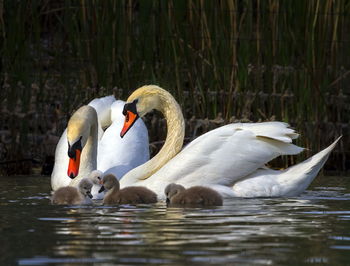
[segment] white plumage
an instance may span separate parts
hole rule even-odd
[[[176,155],[175,148],[167,146],[158,153],[159,157],[130,171],[121,180],[121,187],[133,185],[145,186],[157,193],[159,199],[164,199],[164,189],[170,183],[180,184],[187,188],[193,186],[206,186],[214,189],[225,197],[272,197],[297,196],[305,190],[316,176],[340,138],[327,148],[303,162],[282,171],[277,171],[266,168],[265,164],[281,155],[294,155],[300,153],[304,149],[292,144],[292,140],[298,137],[298,134],[285,123],[281,122],[266,122],[262,123],[237,123],[224,126],[208,132],[194,140]],[[151,85],[139,88],[129,97],[128,102],[136,102],[137,111],[145,113],[155,107],[149,103],[156,103],[158,109],[165,113],[171,138],[182,135],[183,129],[183,123],[176,123],[172,122],[183,118],[181,113],[175,113],[176,108],[171,107],[169,103],[175,104],[170,94],[157,86]],[[174,157],[159,167],[156,161],[160,161],[161,157],[170,154]],[[148,173],[152,173],[149,177]]]
[[[114,96],[106,96],[106,97],[95,99],[88,104],[96,110],[98,119],[97,154],[93,155],[97,157],[97,165],[93,166],[92,163],[91,169],[79,169],[79,175],[74,179],[78,180],[89,175],[91,171],[97,169],[107,173],[112,173],[120,178],[127,172],[133,168],[145,162],[149,159],[149,146],[147,129],[142,120],[135,122],[135,130],[130,130],[131,135],[126,138],[121,139],[119,135],[120,129],[122,127],[124,119],[122,112],[125,102],[119,100],[115,100]],[[54,168],[51,177],[51,185],[53,190],[57,190],[59,187],[71,185],[72,179],[68,178],[67,171],[69,159],[67,152],[68,152],[67,128],[63,133],[56,147]],[[95,184],[92,190],[95,199],[98,189]],[[88,135],[90,132],[82,132],[82,134]],[[108,127],[105,131],[102,129]]]
[[[124,117],[122,113],[125,102],[117,99],[111,106],[111,117],[112,123],[106,130],[99,141],[98,145],[97,162],[97,169],[105,173],[110,173],[115,175],[119,179],[130,170],[140,165],[149,160],[149,147],[148,132],[146,127],[142,120],[137,120],[133,128],[132,134],[128,135],[121,139],[119,135],[124,123]]]

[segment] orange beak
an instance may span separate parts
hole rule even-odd
[[[139,116],[131,111],[127,111],[125,117],[124,125],[120,134],[121,138],[125,137],[124,136],[133,125],[135,123]]]
[[[75,156],[76,154],[75,158],[70,158],[69,160],[69,164],[67,174],[71,179],[74,179],[77,175],[78,177],[80,163],[81,151],[78,149],[75,150],[76,153]]]

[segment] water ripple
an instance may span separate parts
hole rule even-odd
[[[101,264],[105,265],[126,264],[230,264],[247,265],[318,264],[343,265],[350,264],[348,256],[350,237],[350,210],[348,205],[350,181],[348,186],[340,187],[330,184],[315,187],[299,197],[289,198],[230,199],[224,201],[224,206],[215,208],[169,208],[162,202],[156,204],[135,206],[125,205],[114,207],[103,206],[100,201],[95,201],[93,206],[54,206],[49,203],[49,180],[36,179],[29,182],[30,186],[13,189],[3,183],[0,200],[0,246],[1,265],[10,265],[16,263],[20,265],[77,264]],[[27,244],[28,239],[36,240]]]

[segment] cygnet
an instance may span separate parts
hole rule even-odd
[[[121,189],[119,182],[116,177],[112,174],[108,174],[103,177],[102,182],[102,186],[99,192],[106,190],[108,190],[103,200],[103,205],[130,204],[142,204],[157,203],[157,195],[152,191],[144,187],[139,186],[137,187],[128,187]]]
[[[102,171],[98,170],[94,170],[89,174],[88,178],[93,182],[93,186],[91,190],[91,194],[92,194],[94,199],[99,199],[99,200],[103,199],[104,195],[104,193],[99,193],[99,189],[101,188],[101,182],[104,174]]]
[[[92,202],[91,198],[92,198],[91,190],[93,185],[92,181],[88,178],[84,178],[78,183],[78,188],[70,186],[61,187],[54,192],[51,199],[52,204],[61,205],[72,205],[91,204]]]
[[[182,185],[171,183],[165,189],[166,201],[169,206],[189,206],[193,207],[208,206],[223,206],[223,201],[222,197],[219,193],[212,189],[207,187],[199,186],[195,186],[185,189]]]

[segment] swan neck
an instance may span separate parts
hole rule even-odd
[[[111,189],[106,192],[105,197],[106,199],[106,197],[110,197],[110,195],[114,195],[118,193],[119,192],[119,188],[118,188],[115,186],[114,185]]]
[[[90,129],[89,137],[82,153],[82,158],[80,167],[81,171],[86,173],[85,177],[89,175],[93,170],[96,170],[97,166],[97,152],[98,132],[98,125],[96,120],[96,123],[93,123]]]
[[[156,171],[162,166],[166,163],[178,153],[182,148],[184,139],[185,131],[185,126],[184,119],[182,114],[181,109],[177,102],[172,98],[173,101],[168,101],[164,104],[160,110],[163,114],[167,124],[167,136],[164,144],[162,148],[156,156],[152,160],[157,163],[158,167],[155,171]]]
[[[88,132],[82,134],[87,134],[87,141],[85,145],[82,150],[78,176],[71,181],[70,185],[77,186],[81,180],[85,177],[89,176],[92,171],[97,169],[97,153],[98,131],[99,126],[97,118],[96,112],[92,112],[84,118],[84,122],[90,125]]]
[[[181,109],[179,105],[173,97],[165,90],[162,89],[156,93],[159,98],[159,105],[155,108],[163,114],[167,124],[167,136],[164,144],[160,151],[150,160],[144,164],[132,170],[125,175],[120,181],[122,187],[127,186],[133,184],[138,181],[143,180],[148,178],[156,172],[180,151],[182,147],[185,133],[185,124]]]

